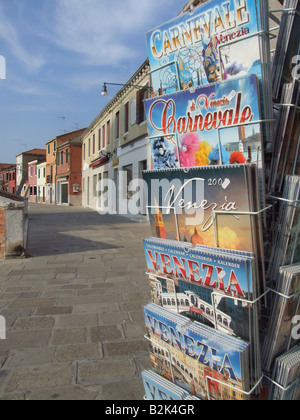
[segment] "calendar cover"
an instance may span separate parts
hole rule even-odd
[[[172,20],[148,32],[146,36],[153,86],[156,94],[160,95],[188,88],[255,73],[261,78],[262,74],[262,64],[265,59],[261,53],[261,38],[256,34],[262,29],[264,8],[257,0],[245,0],[241,1],[231,0],[225,1],[221,0],[205,1],[191,11],[181,14]]]
[[[164,239],[168,239],[191,243],[195,245],[205,245],[220,248],[253,252],[256,248],[256,229],[254,225],[257,219],[250,214],[257,209],[258,204],[257,183],[253,182],[253,170],[255,178],[256,165],[233,165],[231,166],[212,166],[195,168],[153,171],[144,171],[143,176],[148,188],[148,206],[152,236]]]
[[[230,253],[223,251],[201,247],[187,248],[184,244],[170,241],[163,241],[154,238],[144,240],[144,246],[153,303],[217,329],[227,334],[239,337],[248,341],[254,341],[254,337],[258,337],[258,331],[257,306],[246,302],[255,300],[258,288],[256,282],[253,257],[243,256],[238,253]]]
[[[153,169],[164,169],[180,167],[191,167],[213,165],[241,164],[255,162],[261,169],[263,165],[263,141],[258,83],[255,74],[234,80],[209,85],[191,90],[190,89],[144,101],[148,125],[148,129],[152,147]]]

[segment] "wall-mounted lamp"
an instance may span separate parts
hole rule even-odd
[[[129,87],[133,87],[137,89],[146,90],[152,92],[152,88],[148,86],[143,86],[130,84],[126,84],[110,83],[105,82],[103,85],[102,92],[101,94],[104,96],[108,96],[107,85],[124,86]]]

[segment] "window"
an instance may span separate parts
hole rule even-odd
[[[65,164],[64,163],[64,152],[63,151],[59,154],[61,154],[61,165]]]
[[[93,134],[93,138],[92,149],[92,154],[95,155],[95,134]]]
[[[124,106],[124,134],[128,132],[129,130],[129,102],[127,102]]]
[[[141,161],[139,164],[139,176],[141,180],[142,178],[142,172],[146,170],[147,170],[147,160],[143,160],[145,161]]]
[[[89,139],[88,142],[88,157],[92,156],[91,155],[91,139]]]
[[[43,176],[45,179],[46,175],[46,168],[43,168]]]
[[[105,130],[105,124],[102,128],[102,148],[105,148],[106,146]]]
[[[120,133],[120,113],[119,110],[116,114],[115,121],[115,139],[119,139]]]
[[[69,149],[67,149],[66,152],[66,164],[69,164]]]
[[[107,145],[111,144],[110,143],[110,133],[111,135],[110,129],[111,125],[110,123],[110,119],[107,123]]]
[[[83,160],[87,159],[86,158],[86,145],[84,142],[83,149]]]
[[[137,116],[136,121],[139,125],[140,124],[146,120],[146,115],[144,105],[144,100],[148,98],[149,98],[149,90],[147,89],[141,89],[137,91],[136,103],[137,102],[136,108]],[[145,87],[148,87],[148,84],[146,84]]]
[[[56,150],[56,139],[53,144],[53,149],[55,153]]]
[[[98,132],[98,151],[102,150],[101,149],[101,129],[99,129]]]
[[[48,156],[50,153],[50,144],[48,144],[48,149],[47,147],[48,151]]]

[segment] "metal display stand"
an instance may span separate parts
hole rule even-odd
[[[205,375],[206,388],[208,400],[212,400],[209,383],[210,381],[231,389],[233,392],[242,394],[246,398],[250,399],[263,385],[263,380],[267,381],[279,389],[280,391],[287,392],[296,386],[300,386],[300,377],[285,387],[275,381],[271,378],[272,372],[264,372],[262,368],[260,372],[256,372],[255,380],[259,379],[249,391],[242,390],[232,385],[208,375]],[[227,295],[216,291],[212,291],[212,300],[214,323],[214,328],[218,331],[217,306],[215,297],[223,297],[246,303],[248,305],[255,305],[259,303],[264,304],[266,308],[268,304],[267,298],[269,294],[274,293],[285,299],[291,299],[297,296],[300,298],[300,291],[287,296],[279,292],[268,286],[268,275],[263,264],[262,282],[264,286],[261,295],[254,300],[250,300]],[[264,143],[266,150],[272,141],[271,134],[276,120],[271,115],[274,108],[293,108],[299,111],[300,107],[294,104],[282,103],[272,103],[272,98],[266,96],[266,86],[263,86],[265,97],[262,98],[265,112],[264,119],[248,123],[232,125],[230,128],[251,125],[260,124],[263,128],[262,132],[265,134]],[[274,195],[266,194],[266,198],[272,199],[273,203],[265,206],[262,210],[250,212],[228,211],[212,211],[214,238],[217,253],[218,247],[217,219],[220,215],[237,216],[248,216],[251,218],[260,218],[263,214],[266,222],[267,212],[273,209],[273,219],[275,210],[275,202],[280,201],[284,202],[289,206],[299,207],[300,200],[291,200],[280,197]],[[244,37],[243,39],[247,39],[255,37],[274,39],[278,36],[274,32],[280,29],[280,20],[274,15],[277,13],[295,14],[300,17],[299,13],[295,8],[290,9],[270,10],[269,17],[278,25],[271,28],[267,31],[262,30]],[[146,275],[156,278],[163,278],[173,283],[173,288],[174,292],[169,294],[170,299],[175,299],[176,314],[180,314],[177,297],[176,284],[173,279],[154,273],[146,271]],[[143,337],[154,345],[163,349],[168,354],[172,381],[176,384],[172,363],[172,359],[170,350],[155,342],[146,335]],[[148,210],[155,209],[160,211],[164,210],[168,212],[174,211],[177,235],[179,238],[179,231],[176,210],[174,207],[167,207],[147,206]],[[176,83],[180,88],[180,80],[178,68],[176,61],[164,64],[149,73],[151,73],[159,71],[169,66],[174,65],[176,69]],[[222,53],[220,49],[240,42],[240,40],[234,40],[225,42],[218,46],[218,51],[220,58]],[[220,153],[221,164],[222,163],[221,142],[220,131],[227,127],[217,128],[217,136]],[[177,141],[177,134],[173,133],[159,136],[148,137],[148,139],[173,137]],[[265,52],[270,50],[263,42],[259,42],[260,52],[263,48]],[[266,67],[266,63],[262,63],[262,72],[265,79],[268,72]],[[288,344],[288,350],[290,349],[291,341],[291,332]],[[260,7],[256,0],[256,9]],[[255,254],[257,267],[259,263]],[[263,248],[266,244],[259,244]],[[194,250],[191,246],[188,251]],[[199,65],[203,67],[203,61]],[[298,235],[300,227],[298,224]],[[268,93],[272,96],[272,91]],[[223,72],[222,65],[220,70]]]

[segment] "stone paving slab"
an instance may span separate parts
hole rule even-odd
[[[142,400],[144,395],[141,372],[150,367],[148,343],[142,338],[146,332],[143,315],[143,306],[150,301],[150,292],[141,240],[150,236],[149,223],[134,223],[128,219],[115,216],[100,216],[96,212],[80,208],[39,205],[30,205],[29,259],[0,261],[0,315],[6,318],[6,340],[0,340],[0,400]]]

